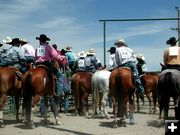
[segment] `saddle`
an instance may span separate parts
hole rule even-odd
[[[22,81],[22,74],[19,68],[11,66],[10,68],[14,69],[16,74],[17,79],[20,81]]]

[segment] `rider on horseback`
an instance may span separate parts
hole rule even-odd
[[[166,48],[164,52],[164,60],[165,68],[168,69],[176,69],[180,70],[180,47],[176,46],[176,43],[177,41],[175,37],[171,37],[170,39],[166,41],[166,44],[171,46],[167,48]]]
[[[51,72],[55,74],[57,77],[58,70],[59,69],[57,69],[52,65],[51,61],[54,59],[60,62],[62,62],[65,58],[65,56],[60,55],[52,46],[47,43],[47,41],[51,41],[50,40],[45,34],[41,34],[38,38],[37,36],[36,39],[39,40],[40,46],[37,50],[36,48],[35,55],[35,61],[36,65],[38,65],[42,64],[46,66],[50,71]],[[57,90],[59,89],[59,85],[57,83]]]
[[[86,55],[84,63],[85,65],[86,71],[94,73],[94,71],[95,73],[97,69],[98,70],[101,66],[102,68],[102,65],[100,61],[95,55],[95,50],[93,49],[89,49],[87,53],[87,57]]]
[[[139,75],[143,75],[142,74],[147,71],[147,65],[146,67],[145,56],[144,58],[143,54],[139,53],[136,55],[137,63],[138,64],[136,64]]]
[[[118,40],[113,44],[117,46],[115,56],[115,60],[118,67],[129,67],[132,71],[134,76],[137,89],[137,91],[136,91],[139,96],[142,97],[144,92],[144,88],[143,85],[142,85],[138,75],[138,71],[135,64],[136,62],[136,58],[134,54],[134,51],[131,49],[126,46],[128,46],[125,41],[124,39],[119,39],[121,40]]]
[[[85,64],[85,57],[86,55],[84,51],[82,51],[78,53],[79,58],[77,59],[75,63],[73,68],[74,72],[85,71],[86,71]]]
[[[26,61],[26,59],[21,49],[19,48],[22,42],[18,39],[20,38],[13,38],[15,39],[11,39],[13,40],[7,44],[11,44],[13,46],[9,48],[11,49],[8,49],[7,54],[6,52],[6,57],[4,59],[2,64],[5,66],[12,66],[17,68],[20,69],[21,72],[24,73],[26,72],[26,67],[25,69],[24,65]]]

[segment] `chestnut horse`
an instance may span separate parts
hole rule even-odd
[[[127,114],[127,103],[129,100],[129,106],[130,120],[130,124],[134,124],[133,113],[135,108],[134,105],[134,100],[135,84],[133,75],[130,69],[125,67],[121,67],[114,69],[111,73],[109,80],[110,96],[111,94],[113,104],[114,114],[115,121],[114,122],[114,127],[116,127],[118,126],[117,119],[117,114],[120,118],[120,126],[126,126],[126,122],[125,122],[124,118]]]
[[[36,105],[40,100],[40,96],[44,96],[45,102],[45,111],[44,120],[46,124],[48,122],[47,118],[48,102],[48,97],[50,96],[54,96],[55,104],[54,116],[56,121],[56,124],[60,124],[59,118],[58,115],[57,102],[58,104],[58,98],[55,91],[56,80],[55,78],[46,66],[42,65],[38,65],[37,67],[28,71],[24,76],[23,81],[22,79],[22,84],[24,92],[23,95],[25,99],[24,101],[25,103],[25,108],[26,122],[26,126],[29,128],[33,128],[34,126],[33,122],[31,120],[31,116],[32,106]],[[34,97],[33,100],[32,102],[32,97]]]
[[[17,109],[16,116],[16,120],[19,120],[18,112],[19,110],[19,98],[22,96],[21,81],[17,76],[17,72],[19,72],[18,69],[11,67],[0,67],[0,124],[1,124],[0,126],[2,127],[4,126],[3,117],[3,110],[4,104],[5,104],[7,100],[7,96],[13,96],[15,97],[16,111]]]
[[[85,115],[85,114],[88,110],[88,97],[91,92],[91,79],[93,74],[89,72],[77,72],[73,74],[71,80],[71,88],[74,98],[75,106],[75,110],[77,114],[81,115]]]
[[[175,115],[176,119],[180,120],[180,71],[179,71],[175,69],[167,69],[163,71],[162,71],[159,76],[158,91],[158,99],[160,107],[159,119],[160,118],[161,120],[161,116],[163,109],[164,111],[164,119],[166,120],[168,118],[169,102],[170,98],[172,97],[174,99],[175,111]]]
[[[151,94],[152,92],[153,104],[154,108],[153,113],[157,112],[156,111],[156,109],[158,94],[158,81],[159,75],[160,74],[151,72],[147,72],[145,73],[141,75],[140,74],[140,79],[144,88],[146,96],[149,102],[149,112],[152,113],[152,106],[151,102],[152,104]],[[139,113],[140,109],[139,102],[139,98],[137,94],[136,98],[137,96],[137,110]]]

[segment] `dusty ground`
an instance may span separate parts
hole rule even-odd
[[[158,115],[152,115],[148,114],[148,109],[144,107],[140,114],[135,112],[134,116],[135,120],[135,124],[131,125],[127,124],[127,127],[122,127],[114,128],[112,127],[113,117],[110,118],[112,119],[99,118],[89,119],[85,117],[76,116],[71,113],[66,114],[60,113],[61,123],[61,125],[47,125],[49,126],[44,125],[42,119],[37,111],[35,112],[34,113],[33,119],[35,124],[35,129],[26,129],[23,123],[16,123],[14,114],[4,114],[6,126],[5,127],[0,129],[0,135],[20,135],[18,134],[27,135],[51,135],[49,134],[56,135],[162,135],[165,133],[164,126],[158,119]],[[49,113],[50,117],[49,119],[54,123],[54,119],[52,113]],[[113,110],[109,108],[109,113]],[[128,119],[127,122],[129,123]]]

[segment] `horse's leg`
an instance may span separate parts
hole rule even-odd
[[[129,113],[130,117],[129,116],[130,120],[130,124],[134,124],[134,120],[133,115],[135,108],[134,102],[134,98],[133,95],[130,95],[129,98],[129,109],[130,115]]]
[[[164,106],[164,119],[166,120],[168,117],[169,103],[170,97],[166,96],[166,99],[163,101],[165,101]]]
[[[40,101],[40,97],[42,96],[39,95],[35,95],[35,97],[33,99],[32,103],[32,107],[35,108],[36,104]]]
[[[152,110],[151,106],[152,108],[151,101],[150,92],[146,92],[146,96],[149,102],[149,112],[151,115]]]
[[[1,98],[0,99],[0,128],[2,128],[6,125],[4,125],[3,116],[3,109],[5,102],[6,104],[7,99],[7,95],[6,94],[2,94]]]
[[[48,119],[47,112],[48,114],[48,102],[49,98],[46,96],[44,96],[44,105],[45,103],[44,110],[44,120],[45,124],[50,124],[49,120]]]
[[[55,96],[53,96],[54,100],[54,114],[55,120],[57,125],[60,125],[61,124],[59,119],[58,108],[58,101],[59,97]]]
[[[19,101],[20,97],[18,96],[13,97],[15,98],[16,111],[16,121],[19,122]]]
[[[140,112],[139,99],[139,97],[137,93],[136,96],[137,100],[136,98],[137,108],[137,112]]]
[[[152,93],[153,99],[153,103],[154,109],[153,110],[153,114],[155,114],[157,110],[156,106],[157,107],[156,103],[157,105],[157,97],[158,95],[156,91],[153,91]]]
[[[87,107],[88,93],[86,92],[84,92],[82,96],[82,101],[81,99],[82,107],[82,114],[85,115],[88,110],[87,111]]]
[[[110,117],[107,111],[107,102],[106,104],[108,97],[108,92],[103,91],[105,92],[103,93],[102,91],[102,103],[103,111],[107,119],[111,118]]]

